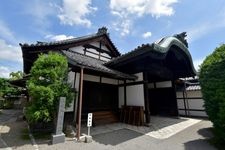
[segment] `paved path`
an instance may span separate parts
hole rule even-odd
[[[70,150],[74,149],[79,150],[79,149],[92,150],[122,150],[126,149],[129,150],[147,150],[151,149],[156,150],[209,150],[215,150],[215,148],[208,143],[207,140],[208,138],[213,137],[209,129],[212,125],[211,122],[203,120],[193,125],[186,128],[178,133],[167,138],[161,139],[154,138],[151,136],[143,134],[127,128],[119,128],[116,130],[112,130],[112,128],[110,132],[108,128],[106,133],[100,133],[93,136],[94,141],[92,143],[88,143],[76,142],[72,140],[67,138],[65,143],[61,144],[53,145],[48,145],[49,141],[38,142],[39,149],[48,149],[53,150],[58,149],[58,150],[62,149],[66,149]]]
[[[0,149],[3,150],[10,150],[14,149],[21,150],[30,150],[34,149],[28,137],[28,139],[24,140],[22,137],[23,132],[21,132],[25,129],[26,131],[27,127],[26,122],[20,119],[19,121],[18,118],[22,115],[22,111],[20,110],[1,110],[0,121]]]
[[[202,150],[215,150],[215,148],[206,141],[213,136],[212,135],[209,129],[212,125],[209,121],[183,118],[179,119],[173,118],[157,118],[152,117],[152,122],[149,127],[137,127],[123,124],[119,124],[109,125],[92,129],[93,137],[94,141],[90,143],[77,142],[70,138],[66,138],[66,142],[64,143],[53,145],[49,145],[51,140],[36,140],[39,150],[62,150],[60,149],[69,150],[77,150],[81,149],[90,150],[112,150],[110,149],[119,150],[138,150],[147,150],[151,149],[164,150]],[[26,123],[23,121],[15,120],[20,113],[21,112],[17,112],[8,110],[4,112],[0,116],[0,140],[0,149],[8,150],[12,149],[23,150],[30,150],[35,149],[30,140],[25,140],[21,138],[21,130],[26,128]],[[150,133],[159,132],[158,137],[150,134]],[[172,132],[176,131],[180,131],[175,134],[171,135]]]

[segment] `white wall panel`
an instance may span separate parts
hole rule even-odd
[[[188,99],[189,108],[194,109],[204,109],[203,104],[204,106],[204,103],[202,99]]]
[[[172,82],[170,81],[164,81],[162,82],[156,82],[156,88],[161,88],[172,87]]]
[[[148,83],[148,87],[149,89],[153,89],[154,87],[154,83]]]
[[[184,105],[184,101],[180,99],[178,99],[177,102],[178,109],[184,109],[185,108]]]
[[[68,48],[71,50],[78,53],[84,54],[84,47],[82,46],[78,46],[76,47]]]
[[[136,85],[128,86],[126,87],[127,91],[127,105],[138,106],[144,106],[144,89],[143,84],[139,84],[141,85]]]
[[[196,91],[187,91],[187,97],[202,97],[202,94],[200,90]]]
[[[109,78],[106,78],[102,77],[102,83],[112,84],[117,85],[118,84],[118,80]]]
[[[74,88],[74,82],[75,72],[70,71],[68,74],[68,83],[72,86],[70,87]]]
[[[119,100],[119,107],[120,109],[123,104],[124,106],[124,87],[120,87],[118,88],[118,92],[119,96],[118,94]]]
[[[189,111],[190,116],[204,117],[208,117],[207,116],[206,112],[200,111]]]
[[[89,74],[84,74],[84,80],[89,81],[96,82],[100,82],[100,77],[99,76],[87,75]]]
[[[177,92],[176,93],[176,97],[179,98],[183,98],[183,92],[179,92],[181,91]]]

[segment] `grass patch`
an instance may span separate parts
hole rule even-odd
[[[50,139],[51,137],[51,132],[35,132],[31,134],[34,135],[32,136],[36,139]],[[21,132],[21,138],[24,140],[30,140],[29,134],[29,130],[26,128],[24,129],[22,129]]]
[[[50,132],[35,132],[31,134],[33,135],[35,139],[50,139],[51,138],[51,134],[53,133]]]
[[[29,133],[29,132],[27,128],[23,129],[21,131],[21,139],[26,140],[30,140]]]

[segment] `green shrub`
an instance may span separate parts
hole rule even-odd
[[[225,142],[225,45],[221,45],[218,49],[217,47],[214,52],[206,58],[200,68],[200,83],[202,88],[203,98],[205,102],[205,108],[210,120],[212,121],[214,128],[214,132],[216,137],[220,140]]]
[[[46,122],[53,121],[56,114],[58,103],[59,97],[66,97],[66,106],[69,106],[72,100],[73,96],[70,86],[67,84],[68,64],[67,59],[63,56],[57,53],[50,52],[49,54],[41,54],[34,64],[31,70],[31,77],[27,83],[28,91],[32,99],[25,111],[26,118],[27,118],[29,123]]]

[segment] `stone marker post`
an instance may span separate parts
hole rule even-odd
[[[65,108],[65,104],[66,98],[64,97],[60,97],[58,111],[57,117],[57,121],[56,125],[55,134],[52,134],[52,144],[62,143],[65,142],[65,134],[62,132],[63,128],[64,114]]]

